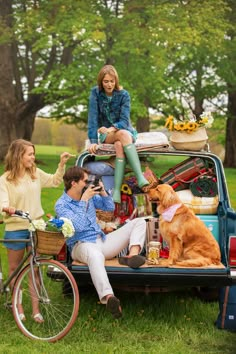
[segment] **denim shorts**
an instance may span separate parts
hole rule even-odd
[[[5,231],[4,238],[4,240],[19,239],[29,239],[29,237],[30,233],[28,229],[24,229],[26,230],[9,231]],[[25,242],[5,242],[3,243],[6,248],[14,250],[21,250],[26,248],[29,244]]]

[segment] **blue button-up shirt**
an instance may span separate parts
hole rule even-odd
[[[71,253],[73,246],[79,241],[84,242],[90,242],[95,243],[98,236],[101,236],[103,240],[106,237],[104,233],[96,222],[96,209],[101,209],[105,211],[113,211],[115,207],[113,200],[111,196],[104,196],[96,195],[88,201],[79,201],[72,199],[65,191],[62,196],[58,200],[55,205],[55,210],[58,218],[63,217],[67,218],[71,220],[75,229],[75,233],[73,237],[68,238],[66,242]]]

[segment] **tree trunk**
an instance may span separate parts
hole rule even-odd
[[[224,165],[226,167],[236,168],[236,92],[230,92],[228,95],[228,116],[226,128],[226,149]]]
[[[20,103],[16,116],[16,124],[17,136],[27,140],[31,140],[32,134],[33,134],[35,118],[38,111],[39,110],[44,107],[44,98],[43,94],[39,95],[30,95],[28,100]]]
[[[139,133],[144,132],[148,132],[150,128],[150,122],[149,117],[145,117],[147,118],[138,118],[136,124],[136,128]]]
[[[10,59],[9,61],[11,50],[10,46],[6,45],[1,45],[0,48],[1,55],[0,56],[0,120],[1,124],[0,135],[0,159],[3,159],[6,153],[9,143],[16,138],[17,134],[15,124],[15,116],[17,108],[17,101],[15,96],[14,88],[12,82],[13,82],[12,67]]]
[[[33,133],[35,119],[36,113],[34,108],[27,109],[28,113],[21,114],[21,109],[19,109],[19,105],[11,106],[2,103],[2,100],[0,100],[0,119],[1,123],[0,136],[0,160],[3,160],[6,154],[8,148],[11,142],[16,139],[21,138],[25,139],[30,141]],[[26,107],[29,108],[29,105]]]
[[[38,110],[44,106],[43,95],[29,95],[28,100],[24,102],[23,93],[16,90],[13,62],[14,64],[14,46],[11,42],[0,44],[0,121],[1,125],[0,134],[0,160],[3,160],[10,144],[15,138],[23,138],[30,141],[33,132],[35,117]],[[0,18],[7,28],[11,28],[11,1],[0,0]]]
[[[0,134],[0,158],[3,158],[5,154],[8,147],[9,141],[13,140],[16,136],[16,133],[14,125],[15,113],[15,108],[17,104],[14,94],[13,79],[13,70],[11,60],[11,46],[7,44],[2,44],[0,47],[0,106],[0,121],[1,125]],[[0,5],[0,20],[3,26],[9,27],[10,23],[11,3],[7,1],[6,2],[1,0]]]
[[[204,100],[201,93],[202,91],[203,72],[203,70],[202,66],[198,66],[197,70],[196,71],[197,77],[194,92],[194,108],[193,112],[196,117],[199,118],[203,111],[203,102]]]
[[[34,95],[29,97],[28,101],[22,101],[18,102],[15,96],[15,94],[12,77],[12,67],[10,59],[9,61],[10,49],[4,45],[0,47],[1,54],[0,59],[0,121],[1,125],[0,134],[0,160],[3,160],[9,146],[12,141],[18,138],[22,138],[30,141],[33,133],[35,117],[38,110],[44,106],[43,100],[43,96]]]

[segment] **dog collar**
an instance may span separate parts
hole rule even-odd
[[[162,214],[163,219],[166,221],[171,222],[175,214],[177,209],[183,204],[181,203],[177,203],[179,204],[175,204],[171,206],[165,210],[164,211]]]

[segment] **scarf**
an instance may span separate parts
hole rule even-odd
[[[165,210],[164,211],[162,214],[163,219],[166,221],[171,222],[174,216],[176,211],[182,204],[183,203],[177,203],[179,204],[175,204],[171,206]]]

